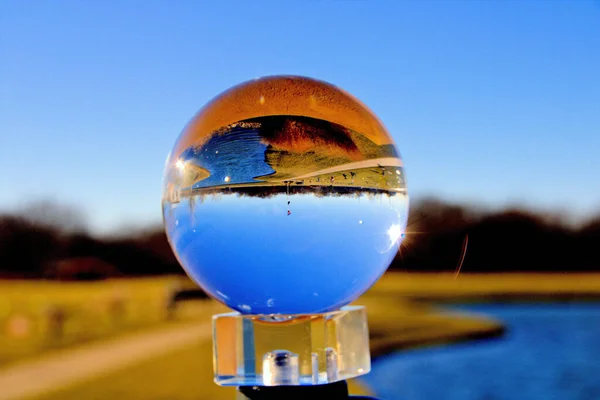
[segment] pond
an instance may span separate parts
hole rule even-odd
[[[379,398],[391,400],[517,400],[600,400],[600,304],[563,303],[559,304],[508,304],[478,305],[458,307],[463,312],[482,314],[504,322],[508,331],[503,338],[454,345],[397,352],[375,360],[371,374],[364,377],[363,381]]]

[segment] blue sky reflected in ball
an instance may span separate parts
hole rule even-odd
[[[202,198],[188,198],[174,206],[166,205],[165,219],[172,245],[189,275],[210,294],[230,307],[241,312],[258,314],[322,312],[339,308],[355,299],[372,285],[386,269],[396,254],[407,219],[407,198],[402,195],[356,193],[348,196],[326,196],[318,198],[311,194],[277,195],[271,198],[245,197],[234,194],[212,194]]]

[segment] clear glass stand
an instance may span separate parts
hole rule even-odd
[[[336,311],[319,314],[295,315],[246,315],[235,312],[213,316],[213,355],[214,379],[217,384],[223,386],[297,386],[322,385],[345,380],[366,374],[370,371],[369,339],[366,310],[363,306],[348,306]]]

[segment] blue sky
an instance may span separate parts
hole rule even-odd
[[[274,312],[291,313],[323,312],[347,304],[373,284],[383,273],[397,253],[406,224],[406,199],[403,195],[368,194],[362,193],[360,197],[351,196],[327,196],[316,199],[312,194],[275,195],[267,202],[261,198],[228,194],[196,196],[190,208],[190,197],[172,206],[165,206],[166,226],[173,248],[189,275],[211,294],[237,311],[269,314]],[[291,210],[291,216],[287,215],[286,210]],[[240,268],[241,259],[244,266]]]
[[[91,227],[101,231],[161,222],[160,194],[163,162],[182,128],[203,104],[230,86],[255,77],[274,74],[299,74],[326,80],[348,90],[368,105],[382,120],[394,138],[405,161],[409,192],[414,196],[434,194],[453,200],[470,200],[492,205],[520,202],[540,208],[568,210],[579,216],[600,208],[600,1],[387,1],[218,2],[182,1],[50,1],[0,1],[0,204],[0,210],[9,210],[38,199],[52,199],[76,206],[87,212]]]

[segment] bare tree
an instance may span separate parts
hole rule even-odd
[[[15,214],[29,222],[37,225],[50,227],[63,234],[85,233],[88,229],[85,213],[77,207],[56,202],[52,200],[42,200],[27,204],[16,212]]]

